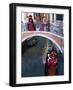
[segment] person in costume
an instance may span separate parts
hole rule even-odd
[[[45,68],[45,74],[51,76],[58,74],[57,73],[57,65],[58,63],[57,54],[56,50],[52,49],[53,50],[49,53],[47,53],[46,61]]]
[[[28,16],[28,20],[27,27],[28,31],[35,31],[36,30],[35,27],[33,20],[31,15]]]

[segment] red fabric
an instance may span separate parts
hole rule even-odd
[[[31,18],[29,18],[28,26],[28,30],[31,31],[35,31],[35,27],[33,21],[33,19]]]
[[[47,58],[47,64],[49,68],[55,67],[57,63],[57,58],[52,59],[51,57],[48,61],[48,56]]]
[[[28,25],[28,30],[31,31],[35,31],[33,26],[32,22],[29,22]]]

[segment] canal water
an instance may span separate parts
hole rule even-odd
[[[22,77],[27,77],[40,76],[44,76],[45,74],[45,66],[42,59],[43,52],[43,48],[44,48],[46,42],[48,42],[48,45],[51,45],[51,48],[55,45],[49,40],[43,37],[37,36],[32,39],[36,39],[35,38],[37,39],[37,43],[36,44],[31,46],[32,47],[27,47],[25,46],[21,48],[23,49],[25,47],[25,48],[22,55],[22,61],[21,65],[22,63],[21,67],[22,65],[21,69],[22,73],[21,74]],[[58,49],[57,53],[58,51],[58,63],[57,70],[58,74],[56,75],[63,75],[64,73],[64,60],[63,55]],[[25,40],[24,43],[26,43]],[[49,51],[49,48],[48,49]]]

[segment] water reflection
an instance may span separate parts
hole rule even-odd
[[[52,75],[50,76],[55,75],[64,75],[64,60],[63,55],[64,57],[63,53],[61,53],[57,46],[51,41],[50,40],[40,36],[36,36],[32,37],[28,39],[25,40],[22,44],[22,77],[26,77],[39,76],[48,76]],[[57,63],[54,68],[50,69],[50,67],[47,67],[46,63],[49,63],[46,61],[47,53],[51,54],[49,53],[52,52],[53,48],[55,49],[57,56]],[[49,70],[49,74],[48,72]]]

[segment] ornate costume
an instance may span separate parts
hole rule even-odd
[[[27,24],[28,31],[35,31],[35,26],[33,22],[32,16],[30,14],[29,16],[29,20]]]
[[[55,50],[53,50],[49,53],[47,53],[46,62],[46,75],[56,75],[56,67],[58,62],[57,57],[57,52],[56,54]]]

